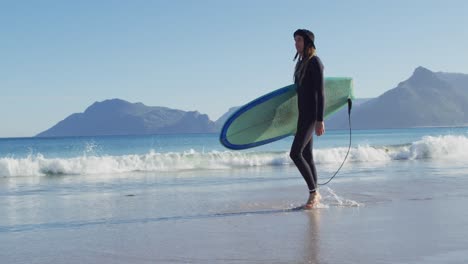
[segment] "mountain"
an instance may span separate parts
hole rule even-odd
[[[352,113],[352,127],[358,129],[401,128],[428,126],[458,126],[468,124],[468,75],[455,73],[433,72],[423,67],[417,67],[410,78],[398,84],[398,86],[386,92],[378,97],[367,101],[353,108]],[[327,122],[327,128],[332,129],[344,129],[348,127],[347,113],[345,114],[341,113],[331,117]]]
[[[164,134],[179,133],[213,133],[217,131],[214,123],[207,116],[196,111],[189,111],[189,112],[162,107],[150,107],[140,103],[130,103],[126,101],[118,99],[114,99],[101,102],[96,102],[90,106],[82,113],[76,113],[69,116],[51,128],[38,134],[37,137],[74,136],[120,135]]]
[[[338,111],[327,119],[326,120],[326,128],[329,129],[347,129],[348,127],[348,108],[349,107],[345,106]],[[357,98],[352,101],[352,114],[354,118],[354,110],[363,104],[374,99],[374,98]]]
[[[219,131],[223,128],[222,127],[227,120],[234,112],[240,108],[241,107],[231,107],[228,111],[215,121],[215,125],[217,130]]]

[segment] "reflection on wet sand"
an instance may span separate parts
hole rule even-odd
[[[321,209],[313,209],[311,210],[304,211],[304,215],[308,217],[308,223],[304,230],[304,234],[303,253],[303,263],[319,263],[320,257],[319,258],[320,250],[320,231]]]

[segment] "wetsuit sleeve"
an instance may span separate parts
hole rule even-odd
[[[317,121],[323,121],[324,112],[325,106],[325,92],[323,70],[323,66],[321,62],[317,60],[314,64],[314,82],[316,87],[314,87],[316,91],[317,95]]]

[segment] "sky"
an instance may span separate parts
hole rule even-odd
[[[141,102],[149,106],[162,106],[207,114],[213,122],[233,106],[240,106],[264,94],[292,83],[294,48],[293,32],[300,27],[315,32],[317,52],[325,67],[324,76],[348,76],[354,78],[356,98],[376,97],[410,77],[416,67],[422,66],[434,71],[468,73],[468,1],[462,0],[433,1],[429,0],[356,1],[322,1],[238,0],[234,1],[204,0],[152,0],[49,1],[14,1],[0,0],[0,137],[31,137],[49,128],[73,113],[81,113],[94,102],[117,98],[134,103]]]

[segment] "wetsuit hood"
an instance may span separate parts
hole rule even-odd
[[[315,38],[314,34],[310,31],[306,29],[299,29],[295,31],[293,35],[294,37],[298,35],[303,37],[305,43],[304,44],[306,48],[309,44],[310,45],[315,49],[316,48],[314,43],[315,39]]]

